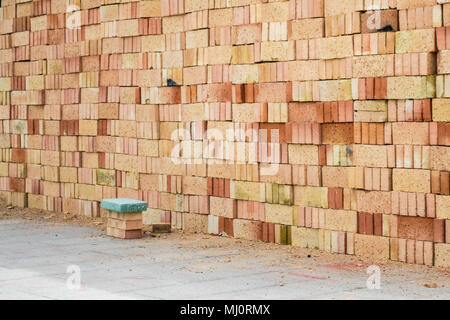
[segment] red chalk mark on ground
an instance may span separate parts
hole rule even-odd
[[[294,276],[309,279],[320,280],[337,281],[332,279],[326,278],[313,276],[311,275],[295,273],[290,272],[287,274]]]

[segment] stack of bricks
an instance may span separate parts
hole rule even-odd
[[[99,204],[103,198],[132,198],[149,202],[149,208],[144,214],[144,224],[169,223],[180,229],[311,248],[381,260],[450,267],[450,0],[140,0],[2,0],[0,27],[0,182],[1,198],[12,205],[95,216],[102,215]]]
[[[137,239],[143,237],[143,225],[142,212],[147,210],[147,204],[148,203],[131,199],[104,199],[101,203],[101,208],[106,210],[107,224],[107,235],[112,237],[124,239]]]

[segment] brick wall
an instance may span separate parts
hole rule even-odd
[[[144,214],[145,223],[169,223],[181,229],[310,248],[383,260],[450,267],[450,2],[446,0],[303,0],[278,1],[250,0],[151,0],[141,1],[111,0],[3,0],[0,18],[0,191],[1,197],[7,204],[93,216],[102,215],[99,205],[102,198],[127,197],[148,201],[150,209]]]

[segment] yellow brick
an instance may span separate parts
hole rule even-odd
[[[100,9],[100,18],[101,22],[111,21],[118,20],[119,16],[119,7],[117,4],[115,5],[101,6]],[[140,3],[145,3],[145,1],[144,1]]]
[[[320,59],[332,59],[349,57],[353,56],[353,36],[340,36],[342,37],[322,38],[318,39],[318,51]]]
[[[410,192],[429,193],[431,192],[431,175],[429,170],[409,169],[393,169],[392,179],[393,183],[393,190],[396,191]]]
[[[396,53],[408,53],[433,52],[436,50],[435,37],[435,29],[421,29],[419,30],[412,30],[396,32],[395,37],[395,45]]]
[[[138,170],[138,157],[136,156],[121,154],[115,154],[115,169],[125,171],[137,172]]]
[[[294,189],[294,203],[297,205],[315,207],[324,208],[328,208],[328,188],[315,187],[311,187],[295,186]]]
[[[450,244],[446,244],[436,243],[435,246],[435,255],[434,253],[435,261],[435,266],[437,267],[450,269]]]
[[[71,167],[60,167],[60,181],[62,182],[73,183],[77,183],[77,176],[78,178],[77,172],[77,168]]]
[[[149,35],[151,36],[146,36],[142,37],[142,51],[145,52],[161,52],[165,50],[165,36],[163,35]]]
[[[231,198],[235,199],[255,201],[264,202],[265,200],[265,183],[252,182],[236,181],[231,181]]]
[[[295,51],[294,42],[290,41],[279,41],[273,42],[269,41],[265,41],[261,43],[261,61],[286,61],[295,59]]]
[[[286,225],[293,225],[293,217],[297,207],[282,205],[265,203],[265,218],[266,222],[281,224]]]
[[[208,192],[207,178],[199,177],[184,176],[183,178],[182,176],[182,190],[183,194],[196,195],[202,195],[207,196]]]
[[[11,91],[11,78],[7,77],[4,77],[0,78],[0,91]]]
[[[213,28],[221,26],[229,26],[231,21],[233,20],[233,9],[231,8],[224,8],[226,9],[209,10],[208,15],[209,13],[209,28]]]
[[[354,57],[352,62],[353,68],[353,75],[355,78],[374,77],[383,77],[387,75],[387,55],[374,55],[372,56],[366,56]]]
[[[96,136],[97,134],[97,121],[95,120],[80,120],[79,123],[79,134],[81,135]]]
[[[387,84],[387,95],[389,99],[419,99],[430,98],[434,97],[435,93],[435,78],[431,76],[427,77],[388,77]]]
[[[185,7],[185,11],[186,13],[196,11],[205,10],[209,8],[209,0],[185,0],[184,3]]]
[[[47,28],[47,15],[42,15],[38,17],[33,17],[30,19],[31,23],[31,30],[32,32],[37,31],[46,30]]]
[[[139,141],[138,139],[138,155],[143,156],[154,157],[158,157],[159,152],[158,151],[158,140],[144,140],[140,139]]]
[[[450,122],[450,99],[433,99],[432,105],[432,109],[433,121],[438,122]]]
[[[139,20],[137,19],[132,19],[128,20],[121,20],[117,21],[117,36],[120,37],[124,37],[135,36],[139,35]]]
[[[97,200],[96,197],[96,189],[95,185],[79,184],[75,185],[78,187],[78,195],[79,199],[86,200],[90,200],[92,201]]]
[[[295,145],[291,144],[288,146],[289,158],[289,163],[294,164],[317,165],[319,165],[319,151],[318,146],[308,145]]]
[[[162,19],[162,27],[164,31],[165,34],[174,33],[179,33],[184,31],[184,16],[180,15],[179,16],[175,16],[165,17]]]
[[[208,47],[209,43],[208,38],[209,40],[209,30],[207,29],[201,29],[203,30],[190,31],[186,32],[186,49],[199,48],[204,47]]]
[[[289,39],[299,40],[320,38],[324,36],[324,18],[318,18],[316,19],[306,19],[294,20],[290,22],[290,26]]]
[[[355,255],[359,257],[366,258],[376,262],[383,262],[389,260],[389,238],[385,237],[366,235],[359,234],[355,234]]]
[[[357,212],[353,211],[339,210],[325,209],[325,229],[336,231],[357,232]]]
[[[320,89],[320,101],[341,101],[352,100],[352,84],[351,80],[332,80],[328,81],[320,81],[319,85]]]
[[[259,70],[258,65],[254,64],[249,64],[247,65],[232,65],[232,82],[236,84],[245,83],[254,83],[258,82],[259,74]]]
[[[45,88],[44,76],[42,75],[38,75],[36,76],[30,76],[26,78],[26,86],[27,90],[44,90]]]
[[[285,21],[289,20],[289,2],[275,2],[263,4],[258,4],[257,7],[258,18],[257,21],[260,22],[270,22]]]
[[[343,0],[339,1],[331,0],[324,0],[324,12],[326,17],[330,16],[334,16],[338,15],[351,13],[356,11],[360,11],[364,10],[364,1],[362,0]]]
[[[438,219],[450,219],[450,196],[442,195],[437,195],[436,198],[436,215]]]
[[[140,17],[160,17],[161,15],[161,1],[159,0],[148,0],[146,1],[140,1]]]
[[[296,227],[292,227],[291,229],[292,245],[295,246],[303,248],[315,249],[319,249],[319,229],[304,228]]]

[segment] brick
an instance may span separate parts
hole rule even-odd
[[[259,4],[257,9],[258,11],[258,22],[270,22],[285,21],[289,20],[289,2],[271,2],[273,3]]]
[[[236,200],[231,199],[227,198],[214,197],[210,197],[210,213],[218,216],[233,219],[237,217],[236,206]]]
[[[231,198],[236,199],[244,200],[257,201],[264,202],[265,198],[265,184],[261,183],[254,182],[232,181],[231,184]]]
[[[428,123],[408,123],[404,122],[402,123],[392,123],[392,133],[393,143],[401,145],[403,144],[414,145],[429,145],[429,127]]]
[[[387,76],[389,71],[389,57],[391,56],[385,55],[376,55],[372,56],[361,56],[352,58],[353,76],[358,78],[373,77],[380,77]]]
[[[232,108],[233,112],[233,121],[236,122],[248,123],[257,122],[263,122],[267,120],[267,108],[263,104],[257,103],[252,104],[233,104]]]
[[[324,228],[330,230],[338,231],[355,232],[357,231],[357,213],[354,211],[338,210],[326,209],[324,215],[325,213],[325,223]]]
[[[207,13],[209,13],[209,27],[212,28],[220,26],[228,26],[232,20],[233,18],[233,9],[231,8],[227,8],[223,9],[211,10]]]
[[[318,50],[320,59],[332,59],[349,57],[353,56],[353,40],[352,36],[341,36],[343,37],[323,38],[318,38]]]
[[[136,81],[136,85],[143,87],[156,87],[161,86],[161,72],[158,70],[137,70],[136,73],[137,77]]]
[[[437,73],[440,74],[446,74],[450,73],[450,50],[441,50],[443,51],[439,51],[437,57]]]
[[[322,132],[322,144],[354,144],[354,137],[353,124],[324,124],[321,126]]]
[[[265,41],[261,43],[261,61],[283,61],[292,60],[295,58],[294,43],[290,41]]]
[[[435,170],[450,171],[450,151],[448,148],[444,147],[430,147],[430,153],[429,158],[430,168],[431,170]]]
[[[203,195],[207,195],[207,179],[202,177],[192,177],[186,176],[182,178],[182,188],[183,194]]]
[[[383,10],[374,12],[370,11],[362,14],[361,17],[361,33],[365,33],[376,32],[381,29],[387,26],[391,26],[393,31],[398,31],[398,11],[394,9],[395,10]],[[379,16],[374,16],[375,13]]]
[[[372,191],[368,191],[356,190],[356,203],[357,211],[362,212],[379,213],[383,213],[390,214],[392,209],[391,210],[391,205],[392,201],[390,192]]]
[[[252,24],[250,25],[233,26],[232,33],[232,43],[235,45],[251,44],[256,42],[260,42],[261,40],[261,35],[262,31],[261,26],[260,24]]]
[[[352,150],[353,154],[353,161],[354,165],[358,166],[367,167],[388,167],[389,161],[389,148],[385,146],[365,145],[354,145]]]
[[[355,234],[355,255],[361,257],[371,260],[375,262],[379,262],[388,261],[390,253],[389,248],[389,238],[384,237],[367,235]]]
[[[190,31],[186,32],[186,48],[188,49],[195,48],[208,47],[209,39],[209,34],[207,29],[202,29],[204,30]]]
[[[358,168],[348,167],[339,167],[324,166],[322,169],[322,185],[326,187],[331,187],[354,188],[363,188],[364,180],[364,175],[362,170]]]
[[[151,1],[144,1],[140,2],[140,17],[160,17],[161,15],[161,1],[149,0]]]
[[[181,16],[176,16],[164,17],[162,20],[162,27],[164,31],[165,34],[170,33],[179,33],[184,31],[184,16],[179,15]]]
[[[319,85],[320,91],[320,101],[346,101],[352,99],[352,84],[351,80],[332,80],[328,81],[320,81]]]
[[[433,52],[436,50],[435,37],[435,33],[434,29],[423,29],[421,30],[416,30],[402,31],[396,32],[395,37],[395,47],[396,53],[424,52]]]
[[[290,100],[290,88],[288,84],[284,83],[266,83],[262,84],[255,85],[255,102],[286,102]]]
[[[312,207],[328,208],[328,192],[327,188],[315,187],[306,187],[294,186],[294,203],[297,205]]]
[[[316,38],[320,38],[324,36],[324,18],[318,18],[316,19],[303,19],[290,21],[288,25],[288,29],[289,39],[298,40],[312,39]]]
[[[233,221],[233,225],[234,237],[242,239],[257,241],[262,239],[262,222],[257,222],[245,220],[238,219],[234,219]]]
[[[317,146],[303,145],[289,145],[289,163],[294,164],[317,165],[319,165],[319,149]]]
[[[435,262],[435,266],[438,267],[446,268],[450,268],[450,244],[435,244],[434,246],[435,250],[434,252]]]
[[[431,189],[431,176],[430,171],[426,170],[408,169],[394,169],[392,174],[393,188],[394,191],[413,192],[430,193]]]
[[[437,195],[436,198],[436,217],[439,219],[449,219],[450,221],[450,196],[442,195]]]
[[[419,240],[428,241],[433,241],[434,237],[434,227],[433,220],[431,219],[416,217],[412,217],[398,216],[398,237],[402,238]]]
[[[287,74],[288,80],[294,80],[292,81],[301,80],[319,80],[319,65],[318,61],[290,61],[287,65],[289,73]],[[313,120],[316,121],[316,119]]]
[[[109,218],[107,222],[108,223],[108,227],[115,228],[128,231],[134,230],[138,230],[142,229],[143,224],[142,223],[142,219],[138,220],[124,220]]]
[[[432,109],[433,121],[446,122],[450,122],[450,99],[433,99],[432,104]]]
[[[385,101],[373,101],[367,100],[369,101],[355,101],[354,106],[354,122],[387,122],[387,105]]]
[[[101,22],[112,21],[117,20],[119,17],[119,6],[117,5],[110,5],[106,6],[101,6],[100,9],[100,18]]]
[[[313,249],[318,249],[319,247],[319,231],[318,229],[314,229],[297,227],[293,227],[291,228],[292,236],[292,245],[297,247]]]
[[[387,80],[387,95],[389,99],[422,99],[432,97],[434,96],[435,86],[434,79],[431,77],[389,77]]]
[[[109,227],[107,227],[107,235],[112,237],[124,239],[137,239],[142,238],[142,230],[125,230],[117,228]]]
[[[161,52],[165,50],[165,36],[163,35],[148,35],[150,36],[146,36],[142,37],[142,50],[145,52]]]
[[[296,207],[282,205],[272,204],[265,203],[265,211],[266,221],[268,222],[287,225],[293,225],[293,219],[295,208]]]

